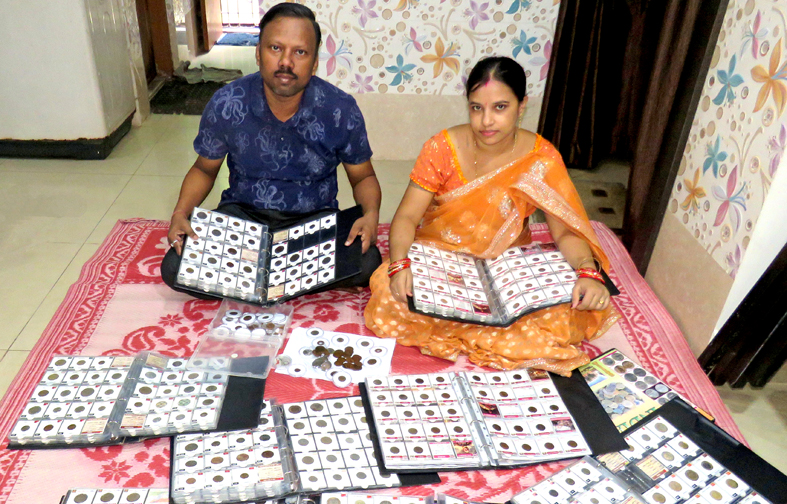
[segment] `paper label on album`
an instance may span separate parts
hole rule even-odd
[[[99,434],[104,432],[108,419],[109,418],[102,418],[100,419],[90,419],[85,422],[82,430],[82,434]]]
[[[133,364],[135,357],[129,356],[123,356],[121,357],[115,357],[111,365],[112,368],[118,368],[129,367]]]
[[[136,428],[143,428],[146,419],[146,415],[127,414],[122,418],[121,428],[125,429]]]
[[[259,481],[263,482],[266,481],[278,481],[283,480],[283,473],[281,464],[274,464],[274,465],[259,467]]]
[[[163,370],[166,366],[167,362],[167,358],[162,356],[156,355],[152,353],[148,355],[146,361],[146,365],[154,367]]]

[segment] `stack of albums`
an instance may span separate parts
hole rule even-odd
[[[628,449],[590,458],[586,458],[512,498],[514,504],[576,504],[636,503],[659,504],[764,504],[787,501],[787,477],[729,436],[680,399],[674,399],[625,432]]]
[[[294,470],[292,454],[283,425],[280,410],[266,400],[260,413],[259,426],[253,429],[233,431],[181,435],[174,438],[172,447],[171,482],[170,493],[175,504],[183,504],[189,502],[211,502],[215,503],[256,501],[281,497],[297,490],[297,475]]]
[[[266,305],[293,298],[359,273],[361,269],[361,242],[357,240],[347,248],[343,244],[355,220],[361,216],[360,206],[347,210],[311,218],[285,229],[273,230],[266,225],[225,215],[218,212],[194,208],[190,224],[199,239],[186,238],[176,283],[186,289],[262,305]]]
[[[178,433],[211,430],[217,427],[230,389],[233,403],[239,400],[251,403],[262,398],[262,389],[258,384],[230,383],[226,373],[188,370],[186,359],[170,358],[151,352],[142,352],[136,357],[117,357],[57,356],[52,359],[9,436],[9,449],[22,449],[88,446],[119,443],[129,438],[172,435]]]
[[[387,471],[405,472],[417,469],[472,469],[515,466],[582,456],[592,452],[550,376],[543,370],[500,372],[455,372],[368,378],[365,384],[381,454]],[[609,423],[603,412],[583,411],[583,415],[600,415]]]
[[[446,319],[494,326],[508,326],[519,318],[534,311],[570,301],[577,275],[553,243],[536,243],[526,246],[509,248],[496,258],[483,260],[466,255],[438,249],[424,244],[413,243],[407,256],[412,260],[411,269],[413,276],[413,296],[410,300],[411,311]],[[607,286],[613,295],[619,294],[607,277]]]

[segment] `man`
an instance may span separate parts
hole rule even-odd
[[[270,9],[260,21],[260,39],[256,53],[259,72],[234,81],[216,92],[205,109],[194,145],[198,158],[185,177],[171,220],[168,239],[171,246],[162,263],[162,278],[171,288],[182,290],[174,285],[185,236],[197,238],[188,221],[192,209],[202,203],[210,192],[225,158],[230,172],[230,187],[222,193],[219,212],[281,228],[292,225],[307,216],[338,206],[336,168],[341,161],[352,187],[354,199],[362,207],[363,216],[356,221],[346,239],[347,246],[357,238],[362,240],[363,262],[360,274],[338,283],[334,287],[367,287],[369,278],[382,260],[375,245],[381,196],[380,187],[370,161],[372,154],[368,142],[363,118],[354,98],[314,75],[317,69],[321,32],[312,10],[299,4],[281,3]]]

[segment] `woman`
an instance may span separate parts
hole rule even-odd
[[[565,374],[590,360],[576,345],[584,339],[592,339],[601,335],[620,317],[610,304],[609,294],[595,270],[609,266],[561,158],[553,146],[539,135],[517,127],[527,101],[525,71],[511,58],[496,57],[481,60],[470,73],[466,86],[470,123],[444,130],[425,143],[411,174],[411,180],[393,220],[390,235],[390,258],[373,275],[371,281],[372,297],[365,311],[366,325],[380,337],[395,337],[402,345],[419,346],[424,354],[455,360],[462,352],[475,364],[501,369],[532,367]],[[413,241],[486,259],[497,257],[507,248],[531,242],[527,219],[538,208],[544,210],[551,235],[569,264],[581,273],[572,293],[572,302],[533,312],[505,328],[447,321],[408,311],[407,296],[412,296],[412,277],[406,258]]]

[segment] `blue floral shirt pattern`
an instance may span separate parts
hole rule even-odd
[[[221,203],[244,203],[257,208],[302,213],[324,208],[338,208],[336,197],[338,191],[336,169],[339,163],[360,164],[369,160],[372,155],[362,114],[353,97],[317,77],[312,77],[304,91],[298,112],[285,122],[278,121],[269,108],[263,92],[261,74],[254,73],[228,84],[216,92],[203,112],[194,148],[199,155],[209,159],[220,159],[226,156],[230,186],[222,194]]]

